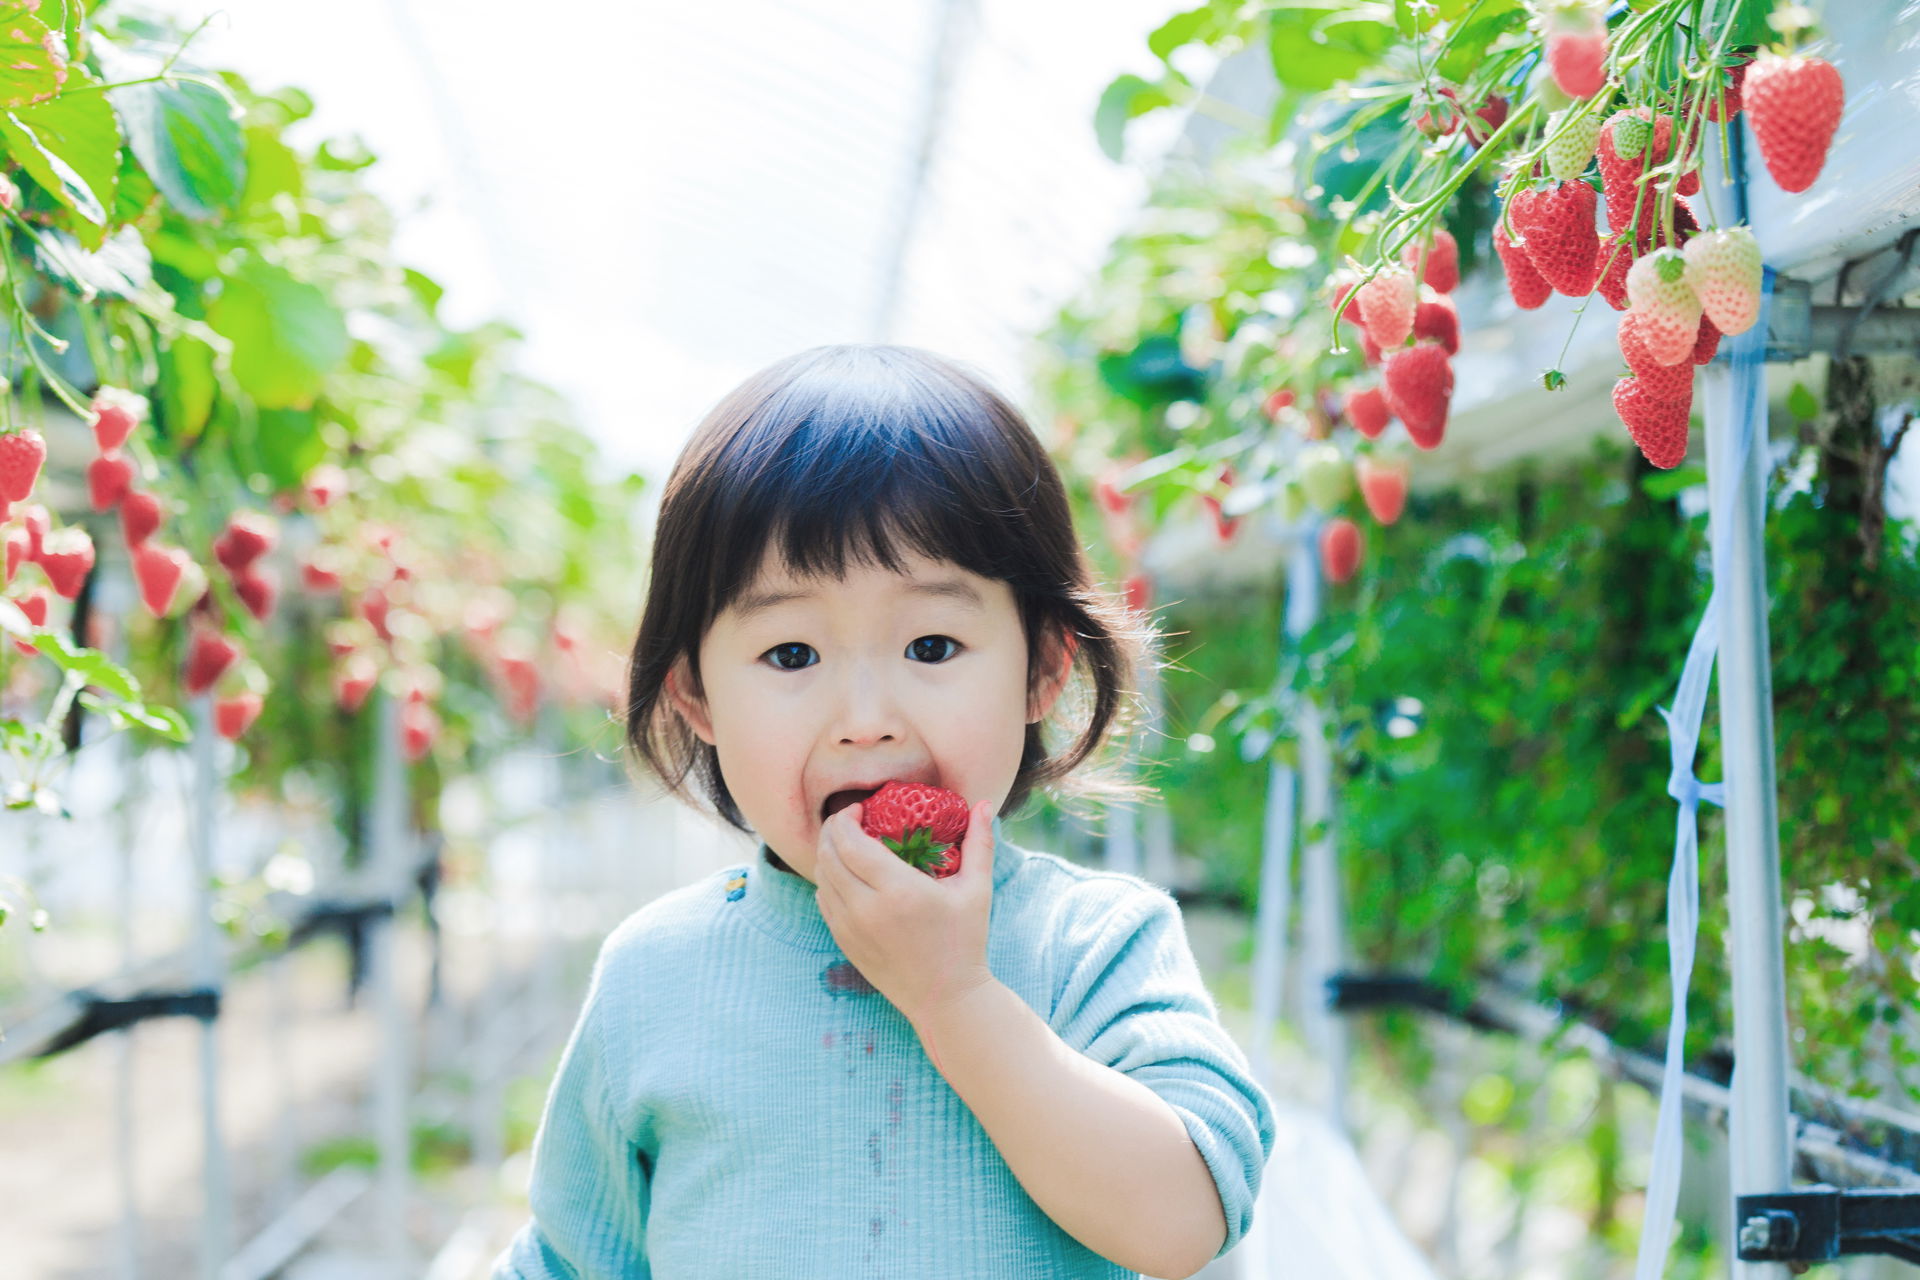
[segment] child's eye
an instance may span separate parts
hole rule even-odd
[[[960,643],[950,637],[939,635],[930,635],[918,638],[909,644],[907,651],[909,655],[935,664],[949,660],[961,649]],[[811,651],[811,646],[798,642],[787,642],[770,648],[762,657],[773,656],[774,666],[781,670],[802,670],[814,664],[806,662],[790,663],[779,655],[799,656]],[[794,655],[792,651],[803,651],[798,655]],[[951,646],[943,651],[940,646]]]

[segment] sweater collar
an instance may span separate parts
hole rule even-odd
[[[745,878],[744,894],[739,904],[758,926],[776,937],[810,951],[835,951],[839,946],[818,908],[816,885],[797,872],[786,867],[763,840],[757,848],[752,862],[740,872]],[[997,815],[992,825],[994,838],[994,888],[997,893],[1026,854],[1005,840],[1002,821]]]

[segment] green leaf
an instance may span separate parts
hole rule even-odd
[[[1458,83],[1468,80],[1479,67],[1493,43],[1503,35],[1526,29],[1527,17],[1518,0],[1486,0],[1470,20],[1448,37],[1445,50],[1435,62],[1435,71],[1441,78]]]
[[[109,210],[115,206],[123,137],[113,111],[100,92],[69,92],[51,100],[8,110],[0,119],[0,134],[10,155],[42,187],[75,213],[80,220],[76,230],[88,248],[97,249],[104,239]],[[96,83],[82,68],[75,68],[68,77],[74,87]]]
[[[104,654],[92,649],[76,647],[63,633],[44,628],[34,636],[33,643],[41,652],[88,685],[94,686],[121,699],[131,700],[140,697],[140,685],[135,677]]]
[[[257,413],[255,445],[258,461],[276,490],[297,487],[310,469],[324,459],[327,450],[317,430],[316,415],[309,409],[262,409]]]
[[[68,50],[63,36],[55,34],[35,11],[39,5],[18,0],[0,5],[0,105],[10,109],[24,108],[53,98],[78,75],[84,75],[84,70],[67,66]]]
[[[1643,477],[1641,481],[1642,490],[1649,496],[1659,500],[1670,500],[1683,491],[1707,483],[1707,478],[1704,464],[1692,463],[1666,470],[1655,471]]]
[[[196,338],[182,333],[162,350],[160,358],[168,375],[161,379],[161,401],[168,433],[184,440],[199,436],[209,420],[216,389],[213,348]]]
[[[135,227],[122,226],[112,237],[97,245],[92,252],[73,236],[55,227],[42,230],[34,252],[37,260],[48,273],[74,291],[86,303],[101,295],[125,299],[133,298],[152,284],[152,262],[147,246]]]
[[[1344,81],[1351,81],[1378,62],[1383,54],[1399,40],[1391,9],[1384,4],[1357,4],[1349,6],[1290,6],[1269,12],[1268,44],[1275,75],[1282,85],[1310,91],[1324,91]]]
[[[1163,62],[1167,61],[1173,50],[1196,40],[1206,39],[1215,29],[1212,10],[1208,5],[1203,5],[1198,8],[1173,15],[1146,38],[1150,51]]]
[[[344,319],[321,290],[248,253],[237,270],[224,276],[220,295],[208,309],[207,324],[233,343],[233,374],[260,408],[310,408],[325,375],[340,365],[348,350],[349,338]]]
[[[241,207],[249,211],[264,211],[280,195],[299,197],[305,188],[298,155],[282,140],[278,128],[256,125],[246,129],[246,177],[240,201]]]
[[[175,209],[191,219],[211,220],[234,210],[246,181],[246,150],[238,106],[226,93],[199,81],[170,81],[132,85],[109,91],[124,123],[128,142],[151,179]]]
[[[1789,394],[1787,402],[1788,411],[1796,418],[1805,421],[1810,421],[1818,418],[1820,411],[1820,404],[1814,393],[1803,383],[1796,380]]]
[[[1110,83],[1103,93],[1096,109],[1094,125],[1097,141],[1103,153],[1117,164],[1124,160],[1124,130],[1128,121],[1150,110],[1172,105],[1175,101],[1163,87],[1133,74],[1123,74]]]
[[[191,732],[187,721],[173,708],[162,706],[150,706],[137,701],[113,702],[83,691],[76,700],[84,706],[111,719],[118,729],[146,728],[172,741],[185,743],[190,740]]]

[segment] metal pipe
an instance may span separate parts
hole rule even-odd
[[[1763,527],[1769,459],[1763,353],[1765,322],[1729,341],[1727,366],[1703,371],[1715,584],[1722,602],[1719,683],[1725,798],[1735,1052],[1731,1133],[1734,1195],[1784,1191],[1791,1187],[1783,933]],[[1780,1263],[1734,1263],[1737,1280],[1784,1280],[1788,1270]],[[1752,433],[1741,464],[1741,434]]]

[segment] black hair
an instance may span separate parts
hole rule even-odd
[[[1014,813],[1041,786],[1069,795],[1133,799],[1153,790],[1084,764],[1110,736],[1123,736],[1140,710],[1133,686],[1156,633],[1119,595],[1098,588],[1074,527],[1065,488],[1053,461],[1021,414],[980,376],[932,352],[893,344],[837,344],[802,350],[748,378],[709,411],[677,459],[660,501],[647,597],[628,669],[626,740],[670,793],[699,806],[685,779],[696,771],[716,814],[738,830],[751,833],[722,777],[716,748],[700,739],[664,694],[667,675],[682,657],[688,659],[692,697],[704,698],[697,653],[708,628],[751,584],[771,546],[796,578],[843,577],[850,560],[901,571],[901,545],[1009,586],[1026,637],[1030,694],[1060,665],[1066,634],[1077,639],[1072,664],[1092,685],[1090,715],[1069,749],[1056,757],[1042,738],[1049,719],[1029,725],[1016,779],[999,813]],[[1055,710],[1079,701],[1062,695]]]

